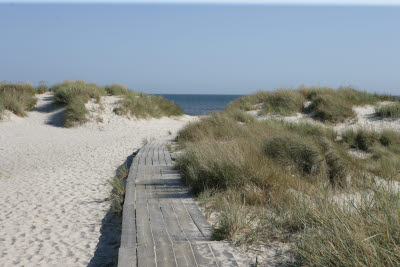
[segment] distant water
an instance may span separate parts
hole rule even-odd
[[[222,110],[225,108],[228,103],[232,101],[241,96],[242,95],[208,95],[200,94],[202,95],[188,94],[162,94],[163,97],[174,102],[182,108],[185,114],[192,115],[203,115]]]

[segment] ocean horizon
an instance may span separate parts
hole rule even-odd
[[[237,95],[215,94],[155,94],[162,96],[167,99],[175,103],[182,108],[185,114],[190,115],[205,115],[223,110],[227,105],[230,102],[244,95]]]

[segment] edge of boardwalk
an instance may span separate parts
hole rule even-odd
[[[175,168],[165,142],[148,144],[139,149],[132,162],[126,182],[125,199],[123,207],[122,222],[121,244],[119,249],[118,262],[118,267],[135,266],[238,266],[229,248],[220,242],[210,241],[211,233],[211,227],[192,198],[188,188],[184,185],[178,172]]]

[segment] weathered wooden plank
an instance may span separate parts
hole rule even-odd
[[[150,220],[151,229],[153,234],[154,243],[157,244],[168,244],[172,245],[172,244],[167,231],[159,204],[148,204],[148,208]]]
[[[179,222],[186,236],[191,242],[200,241],[204,241],[205,239],[203,235],[193,221],[182,202],[178,201],[173,203],[174,211]]]
[[[153,245],[154,242],[150,224],[148,211],[147,206],[147,204],[137,204],[136,209],[136,223],[137,231],[136,236],[137,234],[137,243],[140,244]]]
[[[215,261],[213,254],[208,244],[209,243],[192,243],[193,252],[196,259],[197,265],[203,267],[214,266],[218,266]]]
[[[188,241],[188,243],[184,242],[186,243],[174,243],[173,247],[174,247],[175,256],[177,264],[180,267],[191,267],[198,266],[194,255],[192,249],[191,245]]]
[[[169,234],[169,236],[173,243],[189,241],[182,229],[177,218],[171,203],[161,203],[160,206],[161,212],[165,223],[166,229]]]
[[[156,255],[157,267],[175,267],[177,266],[174,252],[172,244],[168,244],[160,243],[155,245],[156,251]]]
[[[127,205],[128,204],[124,204],[123,211],[122,225],[121,238],[121,244],[120,246],[124,248],[131,248],[136,247],[136,213],[135,206],[131,204]]]
[[[193,221],[206,239],[210,239],[212,234],[212,229],[210,225],[207,221],[202,213],[196,203],[192,202],[186,202],[188,203],[184,203],[184,204],[190,215]]]
[[[134,248],[126,248],[122,247],[119,249],[118,260],[118,266],[121,267],[136,267],[137,265],[137,260],[136,255],[137,257],[136,251],[136,247]]]
[[[125,194],[124,204],[126,205],[130,205],[130,204],[134,205],[136,200],[136,185],[135,181],[130,181],[132,180],[128,181],[127,181],[126,185]]]
[[[137,266],[140,267],[156,267],[156,260],[155,249],[153,245],[153,244],[149,245],[138,245],[137,250]]]

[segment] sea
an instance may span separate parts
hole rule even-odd
[[[185,114],[192,115],[205,115],[222,110],[225,108],[228,103],[243,95],[227,95],[189,94],[160,94],[165,98],[174,102],[182,108]]]

